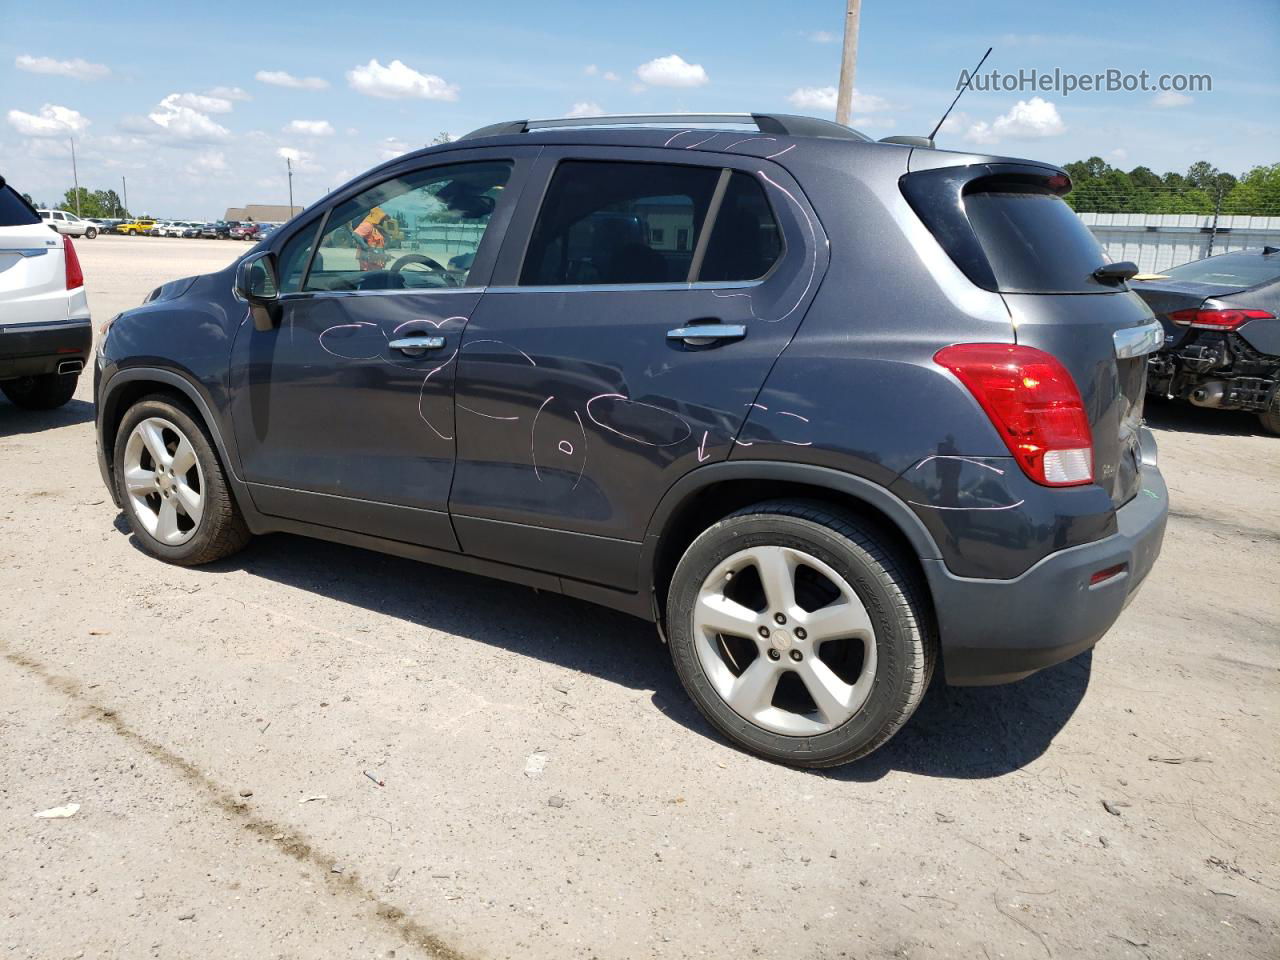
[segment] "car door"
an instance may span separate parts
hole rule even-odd
[[[662,494],[685,472],[726,457],[771,365],[792,337],[827,266],[827,246],[816,217],[790,175],[768,160],[720,154],[635,148],[546,147],[506,237],[494,280],[465,328],[457,371],[458,460],[449,507],[464,551],[624,589],[634,587],[639,550],[649,518]]]
[[[333,204],[289,233],[278,245],[279,325],[263,332],[246,321],[236,337],[232,367],[232,410],[241,466],[257,508],[266,513],[444,549],[458,549],[446,510],[454,463],[453,377],[463,328],[480,297],[532,149],[468,150],[439,154],[380,172],[337,195]]]

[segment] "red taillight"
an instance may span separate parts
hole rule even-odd
[[[1039,484],[1051,486],[1073,486],[1092,482],[1092,435],[1080,394],[1069,372],[1051,355],[1032,347],[1002,344],[969,343],[950,346],[938,351],[933,360],[955,374],[977,399],[1026,475]]]
[[[1256,319],[1274,319],[1273,315],[1265,310],[1249,309],[1189,309],[1171,312],[1168,316],[1170,320],[1177,325],[1188,326],[1195,328],[1221,330],[1235,330],[1249,320]]]
[[[67,290],[73,290],[84,286],[84,279],[82,269],[74,246],[70,237],[64,237],[65,284]]]
[[[1090,578],[1090,586],[1095,586],[1113,579],[1128,571],[1128,563],[1121,563],[1097,571],[1092,574]]]

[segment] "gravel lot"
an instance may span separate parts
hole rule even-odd
[[[1162,405],[1151,411],[1174,504],[1163,557],[1137,599],[1097,650],[1014,686],[974,690],[934,688],[916,718],[888,747],[854,767],[819,775],[775,767],[727,748],[688,704],[649,626],[575,601],[353,549],[279,535],[261,539],[229,562],[187,571],[142,555],[101,485],[94,457],[90,376],[75,401],[55,414],[28,414],[0,401],[0,955],[17,958],[511,957],[516,958],[853,957],[1276,957],[1280,938],[1280,769],[1277,728],[1280,628],[1280,439],[1259,434],[1255,419]],[[231,242],[105,237],[78,244],[97,320],[135,304],[160,281],[219,267],[247,248]],[[34,819],[33,813],[70,802],[81,805],[72,819]]]

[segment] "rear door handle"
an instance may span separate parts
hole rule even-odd
[[[426,351],[441,349],[446,345],[444,336],[414,335],[393,340],[389,342],[389,347],[414,357],[423,355]]]
[[[676,328],[668,331],[667,339],[680,340],[691,346],[705,345],[718,341],[727,341],[743,339],[747,334],[747,326],[740,324],[705,323]]]

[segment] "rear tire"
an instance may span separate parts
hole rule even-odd
[[[1264,429],[1273,434],[1280,435],[1280,387],[1272,391],[1268,404],[1267,409],[1259,413],[1259,418]]]
[[[130,524],[142,547],[154,556],[179,566],[195,566],[219,560],[242,549],[252,537],[231,492],[208,430],[192,410],[169,397],[154,395],[139,400],[126,411],[117,431],[113,462],[113,478]]]
[[[49,410],[63,406],[72,399],[77,385],[79,374],[65,374],[49,373],[40,375],[24,377],[0,383],[0,389],[11,402],[26,409],[37,410]]]
[[[911,717],[928,687],[937,654],[926,590],[918,572],[878,527],[819,502],[780,500],[745,508],[716,523],[693,541],[676,567],[669,590],[666,625],[673,662],[684,687],[709,722],[734,743],[767,759],[799,767],[830,768],[866,756],[890,739]]]

